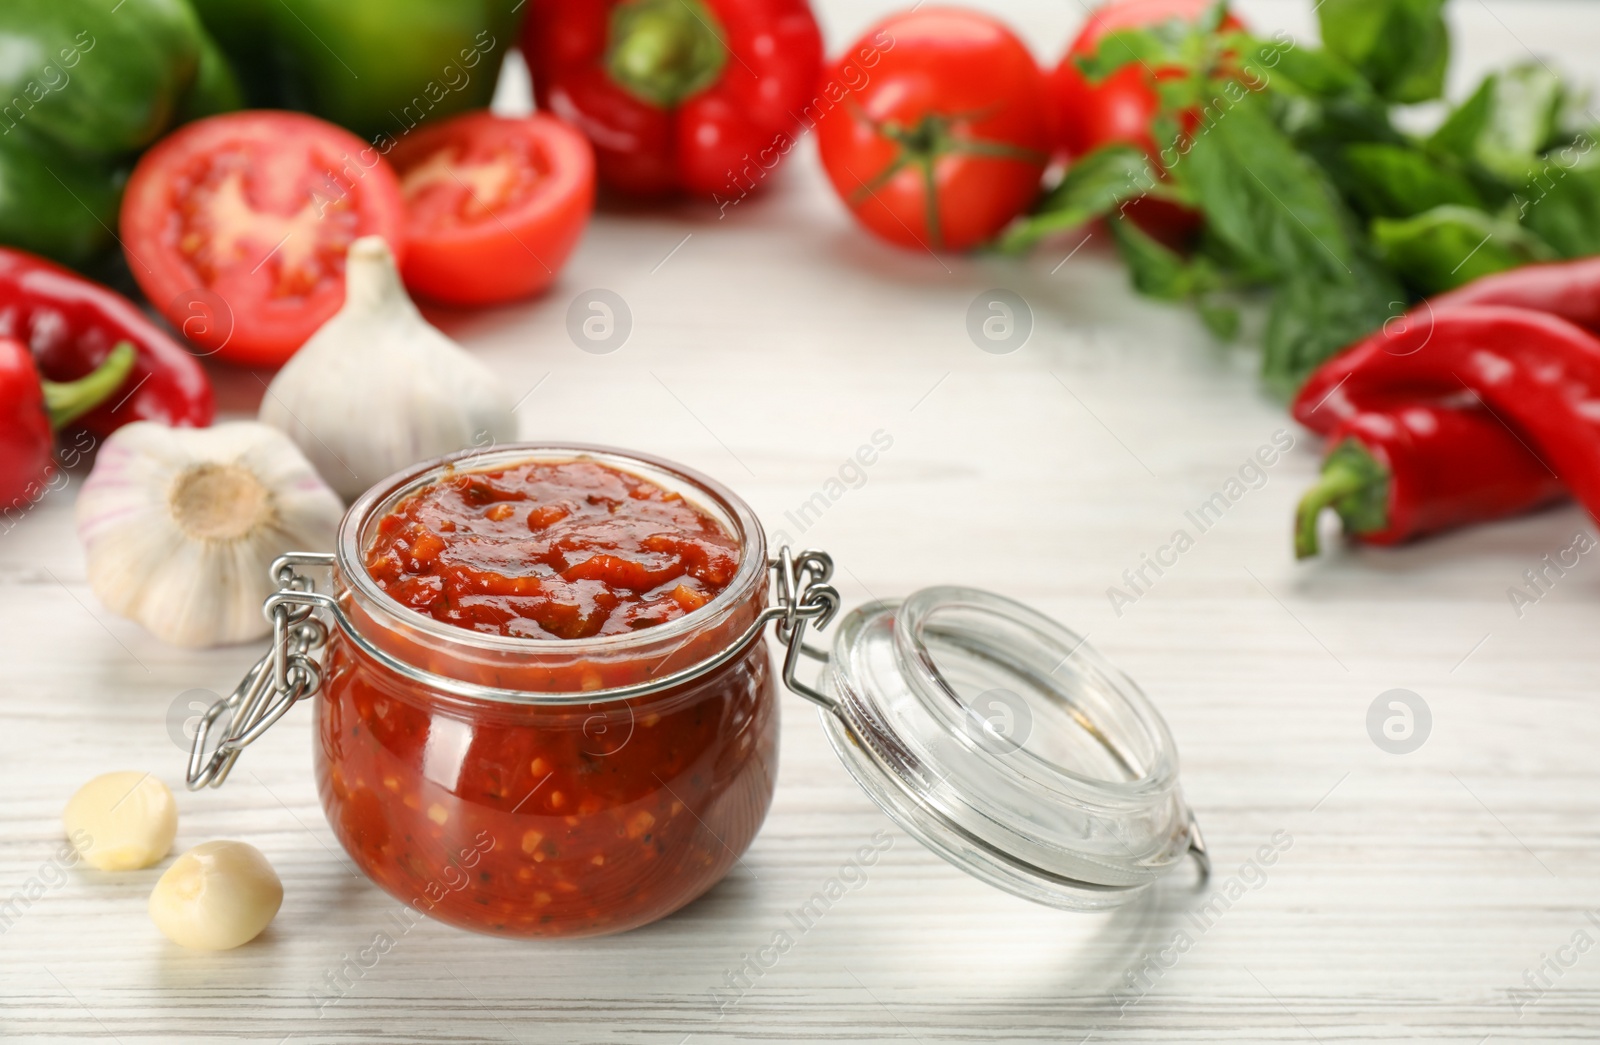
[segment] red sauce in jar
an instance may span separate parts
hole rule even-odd
[[[733,643],[765,604],[765,585],[740,581],[738,609],[624,655],[608,654],[605,642],[685,616],[732,585],[742,555],[762,555],[760,534],[742,521],[743,545],[712,516],[653,482],[591,461],[521,461],[492,471],[449,473],[408,497],[375,522],[363,561],[377,585],[404,607],[462,628],[461,665],[451,665],[449,646],[417,646],[384,626],[382,607],[346,606],[357,629],[403,660],[456,676],[477,677],[466,658],[472,634],[570,639],[571,654],[529,653],[524,664],[503,665],[482,681],[518,689],[517,677],[540,678],[539,691],[562,702],[493,702],[453,696],[397,675],[336,633],[331,638],[317,710],[316,770],[321,798],[334,832],[365,874],[416,912],[476,931],[518,936],[572,936],[621,931],[662,918],[719,882],[753,839],[771,801],[777,760],[778,702],[764,639],[752,639],[732,660],[678,687],[624,700],[586,701],[583,690],[655,677]]]
[[[715,520],[676,494],[637,476],[590,461],[534,462],[495,471],[463,473],[418,491],[381,520],[366,559],[367,571],[384,591],[406,606],[460,627],[517,637],[576,639],[624,633],[665,623],[702,607],[727,586],[738,566],[738,550],[733,539]]]

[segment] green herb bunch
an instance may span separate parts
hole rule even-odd
[[[1137,291],[1156,298],[1192,301],[1213,333],[1229,339],[1239,331],[1239,305],[1267,296],[1262,374],[1273,389],[1290,395],[1316,365],[1424,297],[1520,264],[1600,253],[1600,161],[1584,100],[1543,63],[1534,62],[1491,74],[1428,135],[1402,131],[1404,107],[1435,101],[1442,93],[1450,48],[1440,0],[1322,0],[1317,9],[1323,46],[1314,48],[1282,32],[1269,39],[1224,29],[1221,3],[1198,24],[1178,22],[1110,34],[1079,66],[1092,83],[1133,62],[1143,65],[1162,102],[1152,130],[1158,153],[1114,143],[1083,156],[997,243],[1001,250],[1020,251],[1051,234],[1106,217]],[[1129,206],[1153,198],[1194,210],[1203,218],[1191,242],[1174,247],[1142,231]]]

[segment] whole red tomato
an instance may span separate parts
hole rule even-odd
[[[1051,126],[1045,79],[1029,51],[1008,28],[987,15],[955,8],[924,8],[892,16],[877,25],[841,56],[826,73],[822,95],[827,101],[817,128],[820,156],[834,188],[863,225],[888,241],[915,248],[962,250],[988,240],[1034,200],[1051,150]]]
[[[1058,148],[1069,158],[1076,158],[1105,144],[1124,143],[1139,146],[1155,160],[1160,153],[1151,133],[1151,123],[1160,108],[1160,99],[1152,80],[1182,76],[1185,70],[1168,67],[1152,71],[1138,63],[1129,64],[1097,84],[1090,84],[1074,60],[1095,54],[1102,40],[1114,32],[1173,21],[1198,22],[1214,5],[1214,0],[1118,0],[1094,11],[1049,79],[1057,114]],[[1244,29],[1243,23],[1230,14],[1223,19],[1222,29]]]
[[[1097,84],[1090,84],[1074,60],[1095,54],[1102,40],[1114,32],[1177,20],[1196,23],[1214,6],[1214,0],[1117,0],[1095,10],[1050,77],[1050,92],[1054,100],[1058,151],[1070,161],[1106,144],[1121,143],[1140,147],[1160,170],[1160,147],[1152,135],[1152,123],[1162,105],[1154,82],[1186,75],[1182,68],[1166,67],[1151,70],[1140,63],[1128,64]],[[1179,246],[1192,237],[1202,221],[1199,213],[1160,199],[1141,198],[1126,204],[1123,212],[1150,235],[1171,246]],[[1185,133],[1192,132],[1199,122],[1198,114],[1184,113],[1181,122]],[[1233,30],[1244,28],[1243,23],[1228,13],[1220,28]]]

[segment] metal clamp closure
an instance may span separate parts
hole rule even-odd
[[[797,670],[802,655],[825,663],[829,658],[828,652],[808,645],[803,641],[807,626],[814,623],[819,632],[830,623],[841,607],[840,593],[830,584],[833,568],[831,556],[822,551],[807,550],[794,557],[785,545],[770,565],[776,575],[776,609],[783,611],[775,630],[777,638],[787,646],[781,678],[790,690],[835,714],[839,711],[836,698],[799,680]]]
[[[321,665],[311,654],[326,643],[328,631],[314,611],[319,607],[334,607],[332,598],[315,592],[311,580],[295,571],[295,566],[333,566],[333,555],[292,552],[273,561],[271,575],[280,588],[265,600],[263,611],[273,625],[272,645],[227,697],[213,704],[200,719],[190,754],[186,780],[189,790],[221,786],[243,749],[279,719],[295,703],[317,691],[322,681]],[[216,721],[231,710],[232,716],[221,741],[207,757],[207,749]]]
[[[432,674],[405,662],[358,634],[348,623],[335,597],[315,591],[311,579],[298,572],[296,567],[334,567],[335,555],[316,553],[288,553],[272,562],[271,577],[280,588],[265,600],[264,613],[273,625],[272,645],[227,697],[215,702],[201,718],[192,744],[186,779],[189,790],[222,785],[243,748],[263,734],[296,703],[318,692],[323,680],[321,666],[313,654],[327,643],[328,627],[315,611],[326,611],[348,640],[382,665],[420,684],[452,693],[493,699],[500,691]],[[774,604],[762,612],[738,638],[708,658],[680,670],[616,689],[583,693],[586,702],[643,696],[680,686],[734,659],[774,620],[778,637],[787,647],[781,676],[789,689],[831,711],[838,711],[833,697],[797,679],[797,668],[801,655],[825,662],[829,654],[803,643],[807,627],[825,628],[840,608],[840,595],[829,582],[834,564],[826,553],[808,550],[794,556],[786,546],[767,564],[775,576]],[[225,715],[230,716],[225,726],[217,725]]]

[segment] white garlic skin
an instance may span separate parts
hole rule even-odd
[[[405,292],[388,245],[380,236],[355,240],[346,258],[346,305],[296,352],[270,384],[258,414],[261,421],[287,431],[330,485],[349,502],[387,476],[416,463],[464,449],[513,441],[517,435],[510,398],[502,382],[487,367],[426,321]]]
[[[159,862],[169,852],[176,833],[177,815],[173,794],[163,782],[147,772],[123,771],[103,774],[87,782],[71,797],[63,813],[63,825],[70,840],[88,865],[99,870],[114,871],[138,870]]]
[[[94,469],[82,487],[76,507],[79,535],[85,548],[89,586],[111,612],[135,620],[159,638],[178,646],[199,647],[255,640],[271,631],[261,604],[276,588],[268,574],[273,559],[288,551],[331,552],[344,506],[282,431],[245,420],[204,429],[176,429],[141,421],[116,430],[101,447]]]
[[[147,905],[153,922],[168,939],[186,948],[212,951],[233,949],[255,938],[269,925],[280,908],[283,896],[282,882],[264,855],[252,845],[238,841],[220,840],[200,844],[179,857],[158,881]]]

